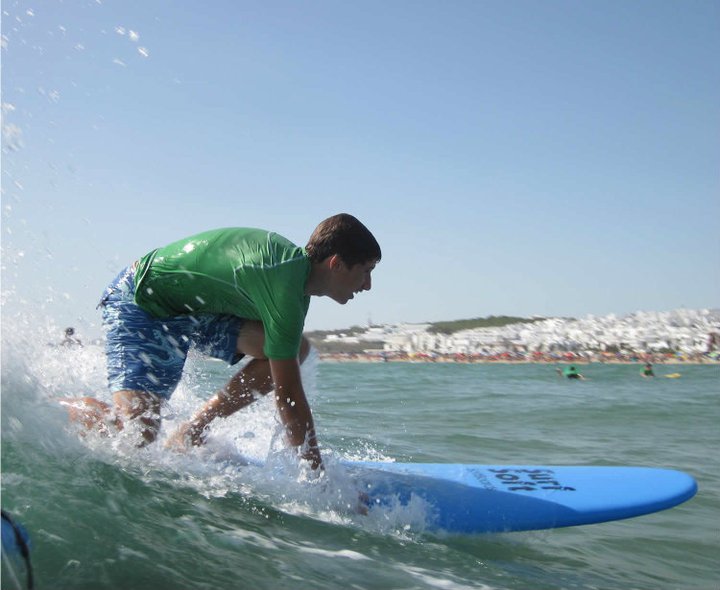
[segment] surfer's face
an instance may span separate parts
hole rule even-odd
[[[337,255],[331,264],[332,274],[330,293],[328,293],[331,298],[341,304],[344,304],[353,299],[355,294],[364,291],[370,290],[372,285],[371,274],[376,265],[376,261],[358,264],[350,267],[345,264]]]

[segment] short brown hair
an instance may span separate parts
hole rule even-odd
[[[316,228],[312,234],[306,246],[307,255],[314,262],[320,262],[335,254],[339,255],[343,262],[350,267],[372,261],[379,261],[381,257],[381,250],[378,243],[370,231],[355,217],[346,213],[340,213],[324,220]]]

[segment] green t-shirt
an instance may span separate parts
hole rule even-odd
[[[265,334],[264,352],[268,358],[283,359],[298,356],[305,318],[309,307],[310,298],[304,292],[311,264],[304,250],[278,234],[258,229],[244,228],[225,228],[205,232],[186,238],[150,252],[139,261],[135,276],[136,287],[135,302],[147,312],[159,318],[196,313],[230,314],[247,319],[258,320],[263,323]]]

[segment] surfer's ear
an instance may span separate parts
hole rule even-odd
[[[344,266],[344,263],[341,257],[337,254],[332,254],[328,259],[328,267],[332,270],[337,270]]]

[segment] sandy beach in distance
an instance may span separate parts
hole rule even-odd
[[[631,356],[612,354],[595,354],[590,356],[567,353],[560,355],[542,355],[505,353],[496,355],[465,355],[461,354],[445,355],[434,355],[422,353],[411,354],[383,353],[379,351],[375,353],[319,353],[319,359],[324,362],[391,362],[424,363],[513,364],[615,364],[634,364],[643,365],[649,363],[653,365],[720,365],[720,357],[714,357],[704,354],[690,355],[660,354],[655,353]]]

